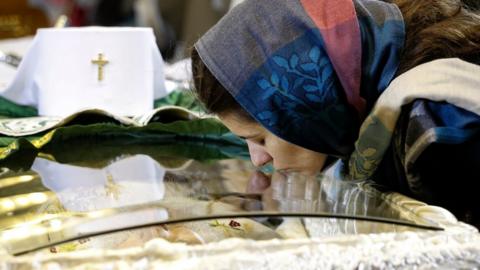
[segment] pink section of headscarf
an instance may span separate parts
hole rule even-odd
[[[348,101],[359,113],[362,118],[365,111],[365,100],[360,95],[361,72],[362,54],[360,29],[353,1],[349,0],[321,1],[323,0],[301,0],[302,5],[309,16],[319,29],[325,42],[325,47],[339,79],[344,89]]]

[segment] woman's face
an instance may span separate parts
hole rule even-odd
[[[233,113],[227,113],[219,116],[222,122],[236,135],[245,139],[247,143],[252,161],[255,166],[261,166],[271,162],[276,170],[282,170],[300,172],[307,174],[314,174],[320,171],[324,165],[327,155],[312,151],[290,143],[278,137],[270,132],[258,123],[245,120]]]

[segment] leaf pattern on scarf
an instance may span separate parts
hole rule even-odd
[[[261,99],[263,103],[273,98],[274,107],[278,110],[265,110],[257,113],[256,117],[271,126],[279,125],[279,114],[286,113],[296,119],[307,117],[311,118],[312,107],[320,108],[325,108],[336,102],[337,96],[334,86],[335,81],[333,68],[327,57],[321,57],[327,54],[319,46],[314,46],[300,55],[296,51],[289,55],[282,55],[278,54],[271,57],[266,66],[271,68],[264,69],[272,73],[263,73],[256,83],[262,90]],[[311,112],[307,114],[301,112]]]

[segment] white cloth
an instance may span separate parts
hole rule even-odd
[[[128,206],[162,200],[165,194],[163,179],[165,174],[165,169],[160,166],[157,162],[150,157],[145,155],[137,155],[119,160],[101,169],[82,167],[67,164],[63,164],[41,158],[36,158],[31,169],[40,175],[42,182],[47,188],[56,193],[64,208],[70,211],[91,211]]]
[[[59,163],[37,157],[32,166],[32,170],[39,174],[44,185],[54,192],[66,210],[76,212],[88,212],[105,209],[133,206],[162,200],[165,195],[164,178],[166,170],[150,157],[145,155],[137,155],[119,160],[101,169],[88,168]],[[167,220],[169,215],[166,209],[155,207],[125,212],[119,212],[114,215],[107,215],[83,222],[75,227],[75,233],[83,234]]]
[[[82,27],[78,28],[56,28],[40,29],[35,37],[32,45],[22,61],[15,78],[9,86],[0,93],[4,97],[19,104],[37,107],[40,115],[57,116],[66,116],[81,110],[96,108],[104,110],[114,114],[126,116],[138,115],[153,109],[154,99],[162,97],[166,95],[162,58],[156,44],[153,32],[150,28],[108,27]],[[103,58],[109,62],[103,67],[103,79],[99,80],[99,66],[91,61],[98,60],[99,54],[103,54]]]
[[[162,200],[165,195],[165,189],[163,181],[165,174],[165,169],[149,156],[143,155],[137,155],[119,160],[101,169],[88,168],[59,163],[45,159],[36,158],[31,169],[39,174],[44,185],[56,194],[62,205],[66,210],[76,212],[87,212],[105,209],[124,207],[148,203]],[[167,209],[156,207],[151,207],[134,211],[119,212],[112,215],[107,215],[84,221],[80,224],[76,225],[74,230],[76,234],[86,234],[106,230],[121,228],[160,221],[169,219]]]

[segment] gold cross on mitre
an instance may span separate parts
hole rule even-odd
[[[91,60],[92,63],[98,65],[98,81],[102,81],[103,79],[103,68],[107,63],[108,65],[109,61],[103,58],[103,53],[99,53],[98,55],[98,59],[95,59]]]

